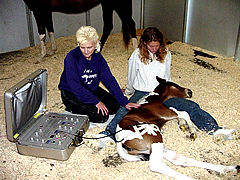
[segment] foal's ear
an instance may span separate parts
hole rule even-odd
[[[156,77],[156,78],[159,83],[159,84],[167,82],[166,81],[166,80],[161,78],[157,76]]]

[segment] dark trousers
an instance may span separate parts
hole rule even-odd
[[[190,100],[182,98],[171,98],[164,102],[164,105],[169,108],[170,107],[172,107],[178,110],[179,111],[186,111],[189,115],[191,119],[191,120],[200,130],[208,132],[213,131],[215,131],[220,128],[222,128],[218,126],[218,124],[214,118],[207,112],[200,108],[200,106],[196,103]]]
[[[87,104],[80,102],[74,94],[70,92],[65,90],[61,90],[61,96],[63,103],[66,107],[66,110],[73,113],[74,114],[80,114],[87,115],[89,116],[89,120],[90,122],[99,123],[103,123],[107,121],[109,116],[110,115],[105,115],[103,116],[101,112],[97,113],[98,109],[97,108],[94,104]],[[96,95],[98,99],[98,100],[104,103],[107,108],[109,112],[109,114],[115,114],[118,109],[120,106],[115,97],[114,98],[111,94],[100,87],[99,86],[96,92],[94,92],[95,97]]]

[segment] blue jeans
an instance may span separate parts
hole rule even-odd
[[[217,131],[215,130],[222,128],[220,127],[219,127],[215,119],[208,113],[200,108],[200,106],[196,103],[190,100],[182,98],[171,98],[163,103],[167,108],[172,107],[178,110],[179,111],[186,111],[189,115],[192,121],[199,129],[207,132],[212,131]]]
[[[111,122],[108,124],[104,132],[102,132],[103,134],[110,135],[112,134],[111,138],[116,141],[115,138],[116,129],[117,125],[122,119],[129,111],[129,110],[122,106],[119,107],[121,108],[119,108]],[[129,100],[129,102],[135,103],[144,96],[150,93],[148,92],[139,91],[135,90],[135,92],[131,97]]]

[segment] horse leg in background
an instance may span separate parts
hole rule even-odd
[[[45,24],[44,19],[45,21],[44,17],[40,11],[33,11],[34,16],[37,24],[39,36],[40,43],[41,49],[40,61],[43,57],[47,56],[46,55],[46,43],[45,45],[46,37],[46,33]]]
[[[51,45],[51,55],[55,53],[54,52],[58,49],[57,48],[54,36],[54,32],[48,32],[49,37]]]
[[[197,137],[196,133],[197,129],[196,130],[195,126],[191,120],[189,114],[185,111],[179,111],[172,107],[169,107],[169,109],[173,110],[178,115],[179,127],[182,131],[186,131],[184,130],[188,129],[190,133],[190,139],[195,140]],[[180,120],[184,120],[183,122]],[[186,121],[187,124],[185,124]],[[187,128],[186,126],[187,125]]]
[[[135,23],[133,19],[132,18],[132,1],[127,0],[121,1],[117,5],[110,1],[108,1],[106,0],[101,2],[103,15],[103,20],[104,24],[103,29],[103,34],[100,41],[101,43],[101,51],[105,43],[113,28],[113,11],[114,9],[117,13],[122,22],[123,38],[125,45],[127,48],[130,39],[130,35],[132,37],[133,45],[134,48],[137,48],[138,42],[137,44],[136,32]],[[116,3],[118,2],[113,2]]]
[[[153,143],[152,146],[152,151],[150,155],[150,161],[149,159],[150,166],[150,170],[156,172],[167,175],[176,179],[183,180],[181,179],[188,180],[192,179],[174,170],[169,167],[164,163],[163,159],[165,155],[164,154],[164,147],[163,143]]]
[[[54,54],[54,53],[57,49],[57,48],[54,36],[53,22],[52,17],[52,12],[48,11],[50,12],[46,13],[46,16],[44,16],[45,22],[45,26],[48,32],[49,40],[50,38],[51,47],[51,51],[50,55]]]
[[[110,2],[106,1],[102,1],[101,4],[102,8],[103,20],[104,25],[103,26],[103,33],[100,41],[101,43],[101,51],[102,49],[113,28],[113,5],[111,1]]]
[[[122,27],[123,39],[125,43],[125,45],[127,48],[130,40],[131,37],[132,39],[133,47],[135,50],[138,46],[138,44],[136,36],[136,27],[135,22],[132,17],[132,0],[124,0],[126,1],[121,1],[119,5],[117,6],[116,6],[115,10],[117,13],[122,22]]]
[[[57,49],[54,36],[54,30],[53,25],[52,14],[50,11],[47,15],[45,21],[46,19],[46,28],[48,32],[49,37],[51,45],[51,54],[55,54],[54,53]]]
[[[179,155],[175,152],[164,147],[163,154],[163,158],[167,159],[167,160],[176,165],[189,167],[190,166],[194,167],[198,167],[207,169],[215,171],[220,173],[233,172],[239,173],[240,171],[240,167],[239,165],[235,166],[230,166],[218,165],[204,162],[193,160],[195,159],[184,157],[186,156]]]

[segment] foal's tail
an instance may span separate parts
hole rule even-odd
[[[117,147],[117,151],[120,157],[128,161],[141,161],[141,159],[136,155],[131,155],[129,154],[123,149],[122,144],[121,142],[118,142],[116,146]]]

